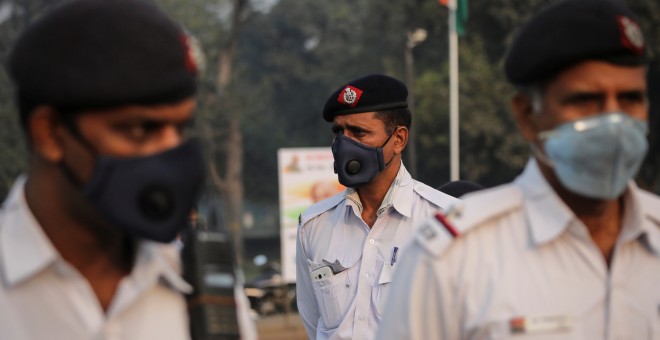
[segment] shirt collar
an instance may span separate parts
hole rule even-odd
[[[573,222],[578,222],[577,218],[570,208],[558,196],[542,174],[535,159],[530,159],[523,173],[515,182],[521,189],[525,198],[526,214],[529,220],[533,240],[537,246],[544,244],[554,239],[564,232]],[[624,212],[622,222],[622,228],[619,238],[621,243],[642,237],[648,245],[656,254],[660,255],[660,234],[657,230],[660,223],[660,213],[655,213],[654,207],[644,205],[647,201],[640,198],[641,193],[634,181],[630,181],[623,197],[624,201]]]
[[[525,209],[526,217],[529,221],[530,230],[533,242],[538,246],[546,243],[554,239],[564,232],[576,217],[570,209],[555,192],[540,171],[536,160],[532,158],[528,162],[523,173],[514,182],[521,190],[525,199]]]
[[[635,183],[633,182],[629,186],[629,201],[631,204],[626,203],[626,210],[630,205],[634,211],[630,214],[634,217],[626,224],[630,226],[624,236],[629,234],[629,238],[639,239],[642,244],[650,251],[660,257],[660,212],[657,205],[658,199],[654,194],[652,199],[643,196],[652,194],[645,193],[637,187]]]
[[[4,279],[9,286],[14,286],[29,279],[51,265],[59,261],[64,261],[38,223],[27,204],[24,192],[27,176],[21,176],[16,181],[3,206],[3,210],[0,214],[0,266]],[[138,246],[134,268],[131,273],[131,277],[136,276],[137,280],[142,282],[155,281],[162,279],[173,289],[186,293],[193,289],[180,276],[180,265],[178,249],[172,244],[165,245],[147,241],[141,241]]]
[[[134,267],[131,274],[131,279],[144,284],[146,287],[157,281],[163,283],[173,289],[183,293],[191,293],[193,289],[180,275],[181,271],[180,252],[176,244],[172,243],[168,244],[163,244],[150,241],[141,241],[136,258]]]
[[[391,207],[404,216],[409,217],[412,215],[412,204],[414,181],[402,162],[396,177],[392,182],[378,210],[377,215],[378,216],[385,212]],[[363,208],[357,191],[353,188],[347,188],[345,195],[347,205],[353,205],[361,213]]]
[[[0,259],[5,281],[10,286],[17,284],[36,274],[57,260],[59,255],[41,228],[27,205],[24,192],[26,176],[21,176],[16,181],[4,204],[0,224]]]

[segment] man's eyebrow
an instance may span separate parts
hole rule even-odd
[[[561,101],[565,103],[572,102],[578,100],[599,100],[604,98],[605,94],[599,91],[575,91],[566,94]]]
[[[617,96],[633,96],[637,97],[644,98],[646,97],[648,93],[646,90],[640,89],[631,89],[629,90],[624,90],[617,93]]]

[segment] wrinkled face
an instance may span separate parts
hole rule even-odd
[[[194,100],[189,99],[174,104],[151,106],[129,106],[113,109],[84,112],[75,117],[74,124],[84,141],[80,140],[64,127],[65,132],[61,133],[63,150],[62,159],[76,174],[84,182],[91,177],[95,158],[93,152],[99,155],[108,155],[122,157],[132,157],[145,156],[165,151],[179,145],[185,140],[186,129],[191,123],[195,106]]]
[[[645,66],[631,67],[626,67],[598,61],[588,61],[576,65],[564,71],[548,83],[543,92],[540,112],[534,112],[529,97],[517,96],[514,100],[513,104],[517,119],[524,136],[529,141],[538,144],[538,132],[550,130],[566,122],[604,113],[620,112],[625,113],[634,118],[646,121],[648,117],[648,106],[646,76],[646,70]]]

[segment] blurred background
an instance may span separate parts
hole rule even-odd
[[[278,150],[282,148],[329,147],[333,137],[329,124],[322,119],[321,112],[328,95],[346,81],[371,73],[384,73],[408,82],[413,104],[413,134],[404,161],[415,178],[434,187],[450,181],[449,140],[449,69],[448,8],[436,0],[335,0],[331,1],[277,0],[155,0],[195,38],[204,66],[201,74],[196,132],[205,143],[209,173],[206,192],[198,210],[198,224],[210,229],[226,231],[233,238],[240,266],[248,284],[256,318],[264,319],[259,325],[263,338],[269,338],[267,327],[295,329],[298,317],[281,313],[295,311],[291,286],[281,279],[280,217],[278,177]],[[534,10],[550,0],[459,0],[465,32],[459,37],[460,177],[489,187],[512,180],[521,170],[529,155],[528,147],[517,132],[509,110],[509,102],[513,89],[505,80],[502,63],[509,42],[518,28]],[[651,149],[638,178],[639,186],[660,193],[660,166],[657,124],[660,76],[660,2],[653,0],[625,0],[638,15],[650,52]],[[0,188],[0,196],[4,197],[18,174],[25,168],[27,157],[24,139],[18,124],[12,87],[3,68],[0,72]],[[0,0],[0,60],[4,64],[9,48],[23,27],[60,0]]]

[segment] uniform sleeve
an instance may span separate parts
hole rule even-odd
[[[317,332],[317,326],[320,315],[318,306],[313,289],[311,281],[311,277],[308,268],[308,263],[304,249],[302,245],[304,241],[302,234],[302,227],[300,227],[297,234],[296,263],[296,295],[298,310],[309,339],[315,339]]]
[[[406,339],[414,340],[445,339],[449,340],[460,339],[460,310],[455,306],[456,300],[449,283],[449,276],[438,272],[438,259],[429,256],[418,243],[413,242],[409,247],[396,272],[393,281],[393,285],[385,309],[385,313],[378,331],[377,339],[391,340]]]

